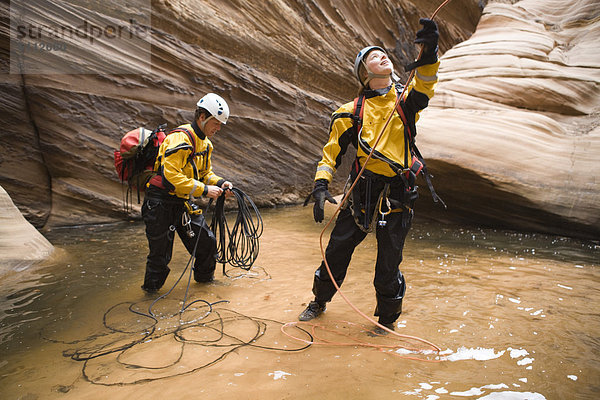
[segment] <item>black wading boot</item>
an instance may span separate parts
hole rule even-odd
[[[382,336],[389,334],[389,332],[382,328],[378,326],[377,326],[372,330],[367,332],[368,335],[373,337]],[[393,331],[395,330],[395,324],[394,322],[388,323],[383,323],[379,322],[381,325]]]
[[[324,312],[326,308],[324,305],[320,305],[317,301],[311,301],[308,305],[306,309],[299,315],[299,320],[302,321],[309,321],[317,317]]]

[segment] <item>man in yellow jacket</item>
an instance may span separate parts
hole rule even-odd
[[[157,173],[148,183],[142,210],[142,216],[146,226],[146,234],[149,244],[149,253],[147,259],[145,276],[142,289],[152,294],[162,287],[170,271],[168,265],[171,260],[175,233],[176,231],[189,253],[195,257],[194,267],[194,279],[198,282],[209,282],[213,280],[216,261],[216,241],[203,216],[193,202],[194,197],[205,196],[214,200],[233,187],[231,183],[216,175],[212,170],[211,157],[213,146],[210,140],[228,120],[229,110],[227,103],[223,98],[213,93],[209,93],[198,101],[193,122],[179,126],[167,135],[160,147],[154,169]]]
[[[375,226],[378,247],[374,281],[377,304],[374,314],[379,317],[379,323],[392,330],[402,310],[402,302],[406,287],[405,279],[399,269],[405,239],[411,225],[414,201],[418,198],[414,181],[424,164],[414,147],[415,124],[419,111],[425,108],[434,92],[439,64],[437,57],[438,26],[432,20],[422,19],[423,28],[417,34],[416,42],[424,45],[422,58],[412,67],[417,67],[414,79],[410,82],[398,109],[394,110],[395,103],[403,88],[396,80],[393,64],[383,48],[376,46],[366,47],[357,54],[353,72],[362,85],[356,101],[346,103],[331,115],[329,139],[323,149],[323,156],[317,167],[314,190],[314,218],[317,223],[323,221],[325,200],[335,203],[327,188],[349,145],[353,145],[357,150],[349,182],[353,182],[363,166],[390,114],[394,113],[362,175],[349,198],[349,205],[340,211],[326,250],[326,260],[339,287],[343,283],[354,249]],[[313,291],[315,298],[299,316],[300,321],[308,321],[320,315],[336,291],[323,261],[314,276]]]

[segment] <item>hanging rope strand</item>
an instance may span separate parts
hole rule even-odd
[[[231,188],[237,202],[238,210],[234,225],[230,230],[225,214],[224,209],[225,196],[220,196],[217,200],[211,224],[211,230],[215,235],[217,242],[217,262],[224,265],[228,263],[235,267],[246,270],[250,269],[258,256],[259,252],[259,239],[263,231],[263,222],[259,211],[252,199],[241,190],[236,188]]]

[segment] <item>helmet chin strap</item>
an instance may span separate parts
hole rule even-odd
[[[369,82],[373,79],[384,79],[389,78],[393,81],[391,82],[395,82],[399,81],[399,77],[396,75],[394,71],[393,71],[389,74],[376,74],[370,71],[367,66],[363,59],[362,61],[363,65],[364,66],[367,73],[367,78],[363,84],[366,87]]]
[[[204,129],[207,122],[212,118],[214,118],[215,117],[211,115],[210,117],[204,119],[201,123],[200,127],[203,133],[206,130]]]

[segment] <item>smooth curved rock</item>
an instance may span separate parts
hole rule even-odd
[[[6,192],[0,185],[0,276],[4,275],[10,272],[18,272],[26,269],[33,264],[47,258],[54,250],[52,244],[29,223],[15,206]]]
[[[451,200],[448,212],[485,225],[523,230],[530,230],[596,239],[600,238],[600,162],[600,57],[600,23],[596,1],[579,1],[569,2],[549,1],[520,1],[514,5],[494,3],[487,6],[475,33],[471,38],[445,53],[441,61],[440,82],[436,95],[419,123],[419,145],[433,165],[443,161],[445,171],[439,173],[436,187],[442,196],[446,193]]]

